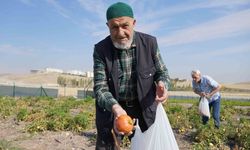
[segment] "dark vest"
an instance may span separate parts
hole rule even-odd
[[[153,124],[155,119],[156,109],[157,104],[155,100],[156,89],[154,81],[154,76],[156,71],[153,58],[156,52],[157,46],[156,38],[152,36],[139,32],[135,32],[136,52],[136,61],[137,89],[138,99],[140,103],[142,109],[142,113],[145,121],[148,127]],[[118,64],[117,59],[118,61],[117,53],[115,53],[115,49],[109,36],[102,41],[95,45],[95,49],[98,54],[101,58],[106,64],[106,75],[108,80],[108,84],[110,91],[115,99],[119,98],[118,97],[119,90],[118,77],[119,77],[118,70]],[[112,127],[109,122],[113,119],[112,113],[102,108],[96,103],[96,122],[97,128]]]

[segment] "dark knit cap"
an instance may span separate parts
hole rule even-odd
[[[132,8],[127,4],[122,2],[118,2],[116,3],[115,3],[108,8],[106,14],[107,21],[109,21],[111,19],[125,16],[133,18],[133,13]]]

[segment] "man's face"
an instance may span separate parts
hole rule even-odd
[[[131,45],[133,40],[133,34],[135,23],[136,21],[132,18],[124,16],[125,17],[114,18],[108,21],[107,24],[109,28],[110,32],[111,38],[115,47],[119,49],[126,49],[130,48]]]
[[[192,77],[193,81],[196,81],[194,82],[199,83],[201,79],[201,78],[200,74],[193,74]]]

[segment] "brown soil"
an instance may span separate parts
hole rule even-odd
[[[14,120],[16,119],[11,118],[10,119],[0,120],[0,140],[5,140],[10,142],[13,147],[20,148],[26,150],[95,150],[93,137],[96,135],[95,131],[90,131],[82,133],[82,135],[72,133],[72,132],[67,131],[63,131],[57,132],[47,131],[40,133],[32,134],[25,132],[25,125],[27,125],[27,123],[23,122],[18,122]]]
[[[40,133],[32,134],[25,132],[25,126],[28,124],[24,122],[17,122],[14,118],[10,118],[8,119],[0,119],[0,141],[3,140],[10,142],[12,147],[14,147],[26,150],[94,150],[95,148],[95,140],[96,132],[95,130],[87,131],[84,132],[80,134],[75,134],[69,131],[59,131],[57,132],[47,131]],[[191,149],[191,143],[186,135],[175,134],[176,139],[180,150],[184,150]]]

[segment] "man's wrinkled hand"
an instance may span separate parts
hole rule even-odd
[[[168,97],[168,93],[166,87],[165,89],[165,84],[161,81],[160,80],[156,86],[156,98],[155,99],[156,101],[164,103],[167,99]]]
[[[119,132],[117,129],[116,124],[115,122],[118,117],[122,115],[127,115],[126,111],[118,104],[114,104],[112,107],[112,111],[114,115],[114,119],[113,126],[114,130],[117,134],[124,135],[124,133],[123,132]]]
[[[200,95],[202,97],[206,97],[206,93],[205,92],[201,92]]]

